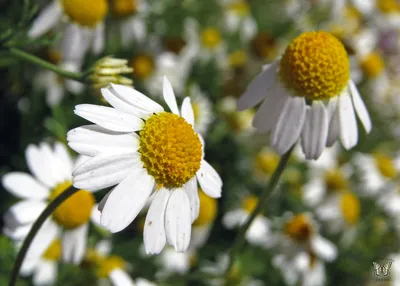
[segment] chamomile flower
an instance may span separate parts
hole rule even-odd
[[[21,241],[25,238],[35,221],[51,200],[55,198],[67,189],[72,186],[72,171],[75,166],[81,164],[82,160],[73,161],[64,145],[56,143],[52,149],[48,143],[42,143],[38,146],[29,145],[26,150],[26,159],[28,167],[33,176],[23,172],[12,172],[3,176],[2,181],[4,188],[12,194],[24,200],[13,205],[7,212],[4,217],[5,226],[3,230],[5,234],[14,240]],[[53,213],[51,217],[44,224],[35,237],[28,252],[28,257],[41,256],[58,235],[61,235],[63,260],[79,264],[85,252],[89,222],[96,207],[95,199],[92,193],[86,190],[80,190],[60,205]]]
[[[270,142],[279,154],[284,154],[301,138],[302,149],[307,159],[317,159],[326,146],[332,146],[338,137],[345,148],[349,149],[355,146],[358,140],[357,114],[367,132],[371,130],[371,121],[367,110],[353,82],[350,78],[350,67],[347,54],[342,44],[331,34],[322,32],[305,32],[291,42],[281,59],[266,67],[250,84],[245,93],[238,101],[237,106],[240,111],[254,106],[263,101],[253,120],[253,125],[259,132],[271,132]]]
[[[96,124],[80,127],[68,132],[67,139],[71,148],[82,154],[92,157],[74,171],[74,186],[95,190],[101,189],[116,185],[102,200],[99,207],[101,214],[101,224],[112,232],[121,231],[131,223],[146,204],[149,198],[153,194],[144,227],[144,241],[146,253],[160,253],[167,241],[179,252],[185,251],[190,243],[192,222],[198,217],[199,203],[197,185],[197,179],[203,191],[211,197],[220,197],[222,182],[214,168],[203,159],[204,155],[202,139],[193,129],[194,116],[189,97],[183,100],[181,111],[179,111],[171,84],[164,76],[163,88],[165,101],[173,113],[165,112],[161,106],[133,88],[114,84],[109,88],[102,89],[102,93],[106,101],[114,107],[108,107],[85,104],[76,106],[74,113]],[[160,189],[154,188],[156,184],[162,186]]]
[[[90,49],[97,54],[103,51],[104,43],[104,19],[108,11],[108,2],[104,0],[78,1],[80,0],[53,0],[52,3],[43,9],[33,23],[31,28],[28,33],[31,38],[36,38],[57,27],[62,25],[63,36],[61,46],[63,57],[68,60],[74,60],[78,62],[82,62],[85,55]],[[65,25],[65,19],[67,19],[67,24]]]
[[[225,214],[222,221],[224,226],[229,229],[243,225],[247,220],[256,207],[258,202],[258,198],[252,195],[246,197],[242,200],[242,204],[240,208],[229,211]],[[251,243],[255,245],[263,245],[267,244],[269,240],[268,236],[270,232],[270,221],[265,217],[259,214],[254,220],[246,233],[246,239]]]

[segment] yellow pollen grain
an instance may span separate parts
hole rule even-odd
[[[278,165],[279,161],[279,157],[275,152],[269,151],[262,151],[257,154],[256,161],[257,165],[261,170],[264,173],[268,175],[272,175]]]
[[[236,50],[229,55],[229,60],[228,58],[229,64],[232,68],[238,68],[242,67],[246,64],[248,57],[247,59],[247,55],[244,50]]]
[[[379,53],[375,52],[368,54],[360,63],[361,68],[365,75],[369,78],[375,78],[379,76],[385,68],[385,64],[382,58]]]
[[[148,78],[153,72],[155,67],[154,64],[153,58],[147,55],[139,55],[133,58],[132,65],[134,75],[139,78],[144,79]]]
[[[228,9],[234,12],[238,15],[242,17],[246,16],[250,14],[250,8],[246,1],[239,0],[231,4]]]
[[[313,232],[313,229],[308,217],[304,214],[300,214],[295,216],[286,224],[284,228],[284,232],[293,239],[299,242],[304,242],[308,240],[311,236]]]
[[[103,20],[106,15],[108,11],[108,4],[107,0],[88,0],[84,1],[80,0],[60,0],[64,11],[68,16],[71,20],[83,26],[89,27],[93,27]]]
[[[387,178],[392,179],[396,178],[397,174],[398,173],[395,165],[392,159],[388,156],[380,153],[377,153],[373,155],[375,162],[377,168],[381,174],[383,176]]]
[[[216,28],[210,27],[208,28],[207,28],[201,32],[201,42],[204,47],[211,49],[215,49],[221,42],[221,35],[219,31]]]
[[[149,119],[147,119],[143,128],[140,132],[140,147],[141,159],[148,173],[153,176],[157,184],[161,184],[167,188],[174,188],[183,186],[189,179],[193,178],[200,167],[200,163],[202,158],[202,147],[198,135],[194,132],[193,127],[180,116],[170,113],[164,112],[152,115]]]
[[[339,191],[348,189],[349,185],[348,181],[345,177],[343,173],[343,172],[338,169],[330,169],[325,172],[325,184],[328,191]]]
[[[122,18],[125,17],[132,15],[137,12],[137,5],[136,0],[113,0],[112,3],[111,7],[113,14],[117,16]]]
[[[52,261],[57,261],[60,259],[61,255],[61,242],[59,239],[55,239],[46,250],[42,256],[44,259]]]
[[[340,204],[342,215],[345,221],[349,224],[353,225],[357,223],[359,219],[360,215],[360,202],[358,198],[353,194],[349,192],[345,192],[347,193],[342,194]]]
[[[207,225],[213,222],[216,216],[217,212],[217,204],[216,200],[206,195],[203,191],[199,190],[199,195],[200,205],[199,214],[197,218],[193,223],[193,226],[202,226]]]
[[[99,266],[98,264],[97,276],[101,278],[105,278],[108,277],[111,272],[116,269],[125,269],[126,264],[124,260],[121,257],[117,256],[110,256],[100,261]]]
[[[311,100],[318,100],[327,99],[339,95],[347,85],[350,78],[350,65],[346,50],[341,42],[331,34],[326,32],[321,31],[319,32],[307,32],[302,34],[291,42],[291,44],[287,47],[283,56],[280,62],[280,68],[279,72],[280,78],[284,85],[289,89],[293,91],[293,95],[304,97]]]
[[[396,13],[400,13],[400,4],[395,0],[376,0],[376,5],[379,11],[386,14]]]
[[[242,209],[249,213],[252,213],[256,207],[258,203],[258,197],[257,197],[253,195],[248,195],[250,196],[245,197],[243,201],[242,202]]]
[[[65,201],[53,212],[53,219],[60,225],[67,229],[73,229],[82,225],[88,222],[90,218],[93,207],[95,204],[95,199],[92,193],[85,190],[80,190]],[[50,196],[50,200],[54,199],[72,185],[71,181],[67,181],[56,186],[52,191]]]

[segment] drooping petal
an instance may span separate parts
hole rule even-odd
[[[168,201],[170,197],[171,192],[166,188],[162,188],[158,191],[157,191],[148,211],[145,222],[144,229],[144,234],[143,234],[145,250],[147,254],[157,254],[161,252],[164,247],[166,242],[165,225],[165,214]]]
[[[185,98],[183,101],[181,108],[181,115],[187,122],[193,126],[194,126],[194,114],[193,109],[191,103],[190,97],[185,97]]]
[[[58,1],[52,1],[52,3],[45,7],[42,11],[33,22],[32,26],[28,32],[29,37],[35,38],[39,37],[44,34],[52,28],[61,20],[62,16],[62,9]]]
[[[125,112],[122,112],[110,107],[100,106],[88,104],[81,104],[76,106],[74,111],[77,115],[102,127],[113,131],[122,132],[132,132],[137,131],[141,129],[144,123],[141,119]]]
[[[268,90],[271,89],[276,81],[277,72],[277,68],[279,64],[279,61],[277,61],[267,67],[256,77],[252,81],[247,88],[245,92],[239,99],[237,103],[237,107],[238,111],[241,111],[255,106],[265,98],[268,96]]]
[[[343,147],[347,150],[353,147],[357,144],[358,138],[358,132],[356,119],[351,98],[348,92],[346,91],[339,96],[338,109],[339,120],[340,132],[340,137]]]
[[[49,189],[44,186],[38,182],[29,174],[21,172],[12,172],[3,176],[2,183],[5,189],[14,195],[20,198],[24,198],[34,200],[39,200],[46,199],[49,194]]]
[[[79,264],[83,258],[85,254],[87,241],[88,229],[88,224],[87,223],[70,230],[66,230],[63,235],[62,244],[62,251],[63,261],[75,264]]]
[[[350,93],[352,97],[354,108],[358,116],[358,117],[363,125],[366,132],[368,133],[371,131],[372,125],[370,117],[365,105],[353,81],[351,79],[349,82],[349,87]]]
[[[328,133],[328,114],[326,109],[323,103],[319,101],[314,101],[311,107],[307,107],[307,113],[302,132],[301,143],[302,149],[305,155],[306,159],[318,159],[325,147]]]
[[[331,147],[336,141],[340,134],[339,112],[338,109],[338,98],[334,98],[329,101],[328,108],[328,117],[330,121],[329,124],[328,131],[328,135],[326,145],[327,147]]]
[[[42,259],[37,262],[36,269],[33,276],[33,284],[36,285],[52,285],[56,282],[57,272],[57,263],[54,261],[46,260]]]
[[[184,186],[185,189],[187,193],[189,199],[191,211],[191,218],[192,222],[197,219],[198,215],[199,215],[200,203],[200,199],[199,199],[197,183],[196,177],[194,177],[188,181]]]
[[[200,168],[196,175],[202,189],[208,196],[215,198],[217,198],[221,196],[222,186],[222,181],[220,177],[213,167],[207,162],[203,160],[202,159]]]
[[[163,95],[164,99],[171,111],[175,114],[179,115],[179,110],[177,104],[175,95],[171,84],[165,75],[163,78]]]
[[[306,115],[306,107],[304,98],[298,97],[292,97],[288,100],[287,100],[282,110],[277,123],[271,134],[271,144],[277,151],[281,155],[285,153],[296,143],[300,136],[302,130]]]
[[[123,270],[119,268],[117,268],[110,272],[109,277],[112,282],[113,285],[122,286],[135,286],[135,284],[132,280],[130,276]]]
[[[112,190],[107,199],[101,212],[101,224],[110,231],[114,233],[123,230],[135,219],[144,206],[152,191],[155,182],[153,177],[147,174],[146,170],[138,170],[125,179],[116,187]]]

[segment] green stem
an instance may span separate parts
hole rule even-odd
[[[225,280],[228,281],[230,271],[234,263],[235,258],[238,252],[244,244],[245,238],[245,234],[248,229],[254,220],[262,211],[266,202],[273,194],[279,180],[283,172],[287,165],[288,161],[293,149],[293,146],[289,151],[282,156],[279,163],[270,180],[267,186],[261,195],[259,199],[256,207],[244,225],[240,229],[234,241],[231,249],[229,253],[228,260],[229,261],[228,266],[225,272]]]
[[[79,72],[73,72],[65,70],[53,64],[41,59],[40,58],[16,48],[10,48],[9,51],[12,55],[18,58],[29,62],[37,65],[41,67],[52,71],[63,77],[82,82],[84,82],[86,75],[85,73]]]
[[[80,190],[70,187],[59,195],[52,201],[48,205],[43,211],[33,225],[27,236],[24,241],[22,246],[18,254],[10,277],[9,286],[14,286],[16,282],[21,267],[26,254],[35,236],[47,218],[52,214],[54,210],[72,195]]]

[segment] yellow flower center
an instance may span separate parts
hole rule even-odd
[[[287,48],[280,62],[280,69],[279,74],[282,81],[286,87],[292,90],[296,96],[306,97],[311,100],[316,100],[327,99],[339,95],[346,86],[350,77],[350,65],[346,50],[341,42],[332,35],[326,32],[321,31],[319,32],[307,32],[294,39]]]
[[[59,239],[55,239],[50,245],[47,249],[42,256],[44,259],[52,261],[56,261],[60,259],[61,255],[61,242]]]
[[[104,278],[108,277],[111,272],[116,269],[124,269],[126,268],[126,264],[124,260],[121,257],[117,256],[112,256],[105,258],[99,262],[97,273],[97,277]]]
[[[261,170],[262,172],[268,175],[272,175],[278,165],[279,161],[279,157],[275,152],[269,151],[262,151],[258,153],[256,160],[256,162],[258,166]]]
[[[139,78],[144,79],[150,76],[153,72],[155,67],[154,64],[153,60],[150,56],[146,55],[138,55],[133,59],[132,64],[133,71],[134,75],[138,77]]]
[[[251,42],[251,46],[252,50],[258,57],[266,59],[270,58],[275,52],[276,44],[276,42],[274,38],[268,34],[264,32],[259,32],[256,36]]]
[[[381,74],[385,67],[384,61],[383,60],[379,53],[373,52],[368,55],[362,60],[360,64],[361,68],[367,77],[371,78],[375,78]]]
[[[397,174],[397,170],[395,165],[393,161],[390,157],[380,153],[377,153],[373,155],[374,157],[376,166],[381,174],[382,175],[387,178],[392,179],[396,178]]]
[[[80,226],[88,222],[90,218],[92,209],[95,204],[95,199],[92,193],[85,190],[80,190],[65,201],[53,212],[53,219],[60,225],[67,229],[72,229]],[[56,186],[53,190],[50,196],[50,200],[54,199],[72,185],[71,181],[67,181]]]
[[[284,232],[294,240],[301,242],[304,242],[308,240],[311,236],[313,232],[313,229],[308,217],[304,214],[300,214],[295,216],[286,224],[284,228]]]
[[[325,184],[328,191],[338,191],[348,189],[349,183],[342,172],[338,169],[331,169],[325,172]]]
[[[246,16],[250,14],[250,8],[248,4],[244,1],[240,1],[240,0],[231,4],[228,9],[234,12],[240,16],[242,17]]]
[[[137,11],[137,5],[136,0],[113,0],[112,3],[112,10],[114,14],[118,17],[122,17],[121,18],[129,16],[133,14]]]
[[[378,9],[379,10],[383,13],[387,14],[394,13],[399,13],[400,11],[400,4],[395,0],[376,0],[376,5]]]
[[[249,213],[252,213],[256,207],[258,203],[258,198],[256,196],[252,195],[245,197],[243,201],[242,202],[242,209]]]
[[[236,50],[229,55],[229,65],[233,68],[238,68],[242,67],[246,64],[247,60],[247,54],[242,50]]]
[[[106,0],[88,0],[84,1],[80,0],[61,0],[61,3],[65,12],[71,20],[83,26],[92,27],[96,26],[100,22],[104,19],[108,11],[108,4]]]
[[[55,49],[50,49],[47,54],[48,56],[49,61],[54,64],[59,64],[61,62],[62,56],[61,52]]]
[[[221,40],[221,35],[219,31],[215,28],[209,27],[202,31],[201,36],[201,42],[205,48],[214,49],[220,44]]]
[[[198,217],[193,223],[194,226],[202,226],[207,225],[213,222],[216,216],[217,210],[217,204],[216,200],[206,195],[203,191],[199,190],[200,208]]]
[[[355,224],[358,222],[360,214],[360,202],[357,197],[353,194],[349,192],[345,192],[347,193],[342,194],[340,204],[344,220],[349,224]]]
[[[185,121],[182,117],[171,113],[162,112],[162,113],[152,115],[146,122],[143,128],[140,132],[140,147],[141,159],[148,173],[153,176],[156,182],[168,188],[173,188],[180,187],[193,177],[199,169],[202,156],[202,147],[198,136],[194,131],[191,125]]]

